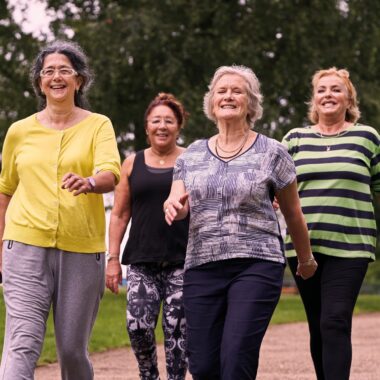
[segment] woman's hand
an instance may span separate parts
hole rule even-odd
[[[275,211],[276,211],[278,210],[280,206],[278,201],[276,197],[274,197],[274,199],[272,203],[272,206]]]
[[[190,194],[186,193],[185,193],[177,199],[170,197],[164,202],[163,210],[164,208],[165,218],[166,222],[170,225],[172,225],[173,221],[178,217],[180,211],[183,210],[186,203]]]
[[[315,273],[318,267],[318,265],[313,255],[312,255],[310,259],[303,262],[298,261],[298,263],[296,275],[300,276],[301,278],[305,280],[313,276]]]
[[[80,194],[86,194],[92,191],[93,189],[87,178],[82,177],[77,174],[73,173],[67,173],[63,176],[62,180],[62,184],[60,188],[68,190],[69,192],[73,192],[74,191],[73,195],[76,196]]]
[[[119,292],[119,287],[122,283],[122,272],[121,265],[118,259],[112,259],[108,261],[106,271],[106,287],[112,291],[113,293],[118,294]]]

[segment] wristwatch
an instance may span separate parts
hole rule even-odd
[[[92,177],[87,177],[87,180],[90,186],[90,192],[94,192],[96,184],[96,182],[94,178]]]
[[[111,255],[110,253],[106,253],[106,261],[107,263],[112,260],[119,260],[119,256],[117,255]]]

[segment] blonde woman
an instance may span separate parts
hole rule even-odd
[[[371,193],[380,193],[380,136],[374,128],[356,123],[360,115],[356,92],[347,70],[334,68],[317,71],[312,78],[312,93],[309,110],[310,127],[292,129],[284,138],[283,142],[286,146],[296,165],[298,189],[302,207],[308,226],[313,253],[319,265],[316,275],[308,281],[295,277],[305,308],[309,324],[311,353],[318,380],[349,380],[352,354],[351,338],[352,316],[357,297],[369,263],[375,259],[376,240],[377,232]],[[294,247],[288,235],[286,242],[286,252],[291,270],[295,276],[297,263]]]

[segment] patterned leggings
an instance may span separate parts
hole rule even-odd
[[[128,287],[127,298],[127,329],[130,339],[132,348],[137,359],[140,373],[140,380],[159,380],[155,335],[154,333],[162,300],[162,324],[165,340],[165,349],[168,380],[184,380],[187,369],[187,360],[185,352],[185,321],[182,294],[183,276],[184,272],[182,266],[164,266],[160,264],[140,264],[129,266],[127,272],[127,283]]]

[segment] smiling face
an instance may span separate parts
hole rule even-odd
[[[213,93],[213,113],[217,121],[223,120],[228,121],[234,120],[239,121],[247,119],[248,105],[248,99],[245,79],[237,74],[225,74],[216,83]]]
[[[69,59],[65,54],[54,53],[46,56],[44,60],[43,69],[53,68],[55,71],[52,76],[40,78],[40,85],[41,91],[45,94],[47,102],[55,102],[72,101],[74,104],[74,95],[76,90],[79,90],[81,83],[81,78],[76,75],[67,76],[65,75],[61,75],[57,69],[66,68],[73,69],[72,65]]]
[[[177,138],[179,133],[179,127],[178,122],[172,109],[167,106],[163,105],[159,105],[154,107],[147,117],[146,129],[150,144],[154,147],[166,148],[173,147],[176,143]]]
[[[313,97],[314,105],[319,117],[335,117],[338,119],[345,119],[346,112],[349,106],[349,100],[347,88],[343,80],[336,75],[327,75],[322,77],[321,77],[314,88]]]

